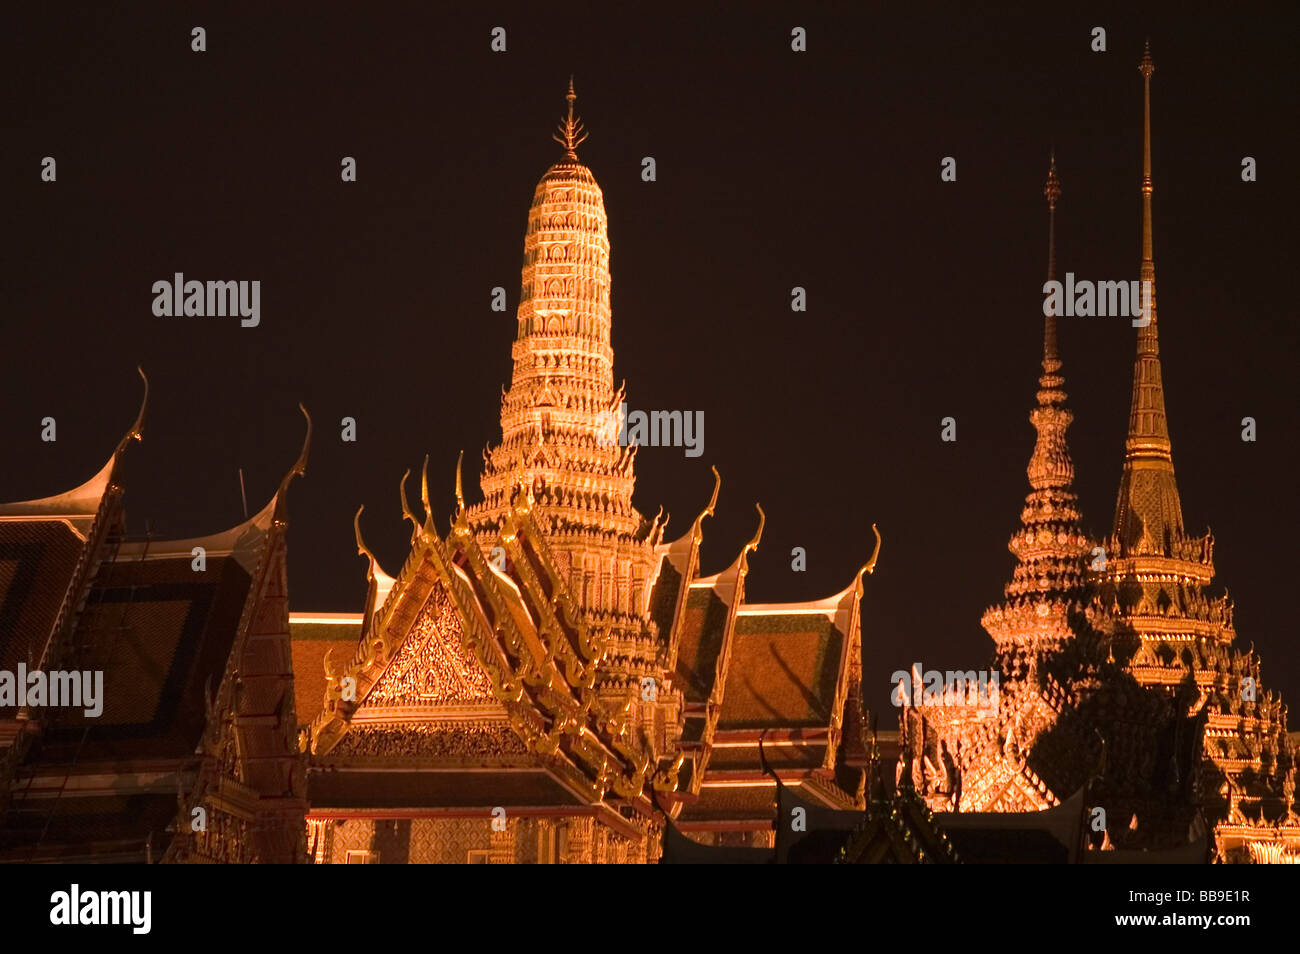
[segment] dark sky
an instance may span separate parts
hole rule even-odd
[[[615,362],[633,407],[704,410],[705,455],[646,447],[637,459],[637,506],[670,511],[669,537],[682,533],[709,496],[712,464],[724,474],[718,514],[706,527],[705,573],[727,566],[754,529],[756,500],[769,518],[748,582],[753,602],[817,598],[843,588],[870,551],[873,520],[885,542],[864,606],[869,701],[885,707],[889,672],[914,660],[939,669],[984,665],[992,648],[978,618],[1001,595],[1024,494],[1039,350],[1047,220],[1041,190],[1053,144],[1064,188],[1058,219],[1059,270],[1096,280],[1137,278],[1140,236],[1141,42],[1152,39],[1156,255],[1162,352],[1175,460],[1188,529],[1214,528],[1219,579],[1236,599],[1240,640],[1262,651],[1265,682],[1300,700],[1300,655],[1294,650],[1298,339],[1295,310],[1297,102],[1294,5],[1169,14],[1093,4],[1006,13],[855,5],[842,15],[775,7],[715,14],[631,4],[616,18],[574,5],[540,4],[457,15],[363,3],[328,13],[313,6],[131,4],[85,12],[6,11],[0,50],[9,75],[0,158],[4,195],[0,499],[15,500],[67,490],[96,471],[136,413],[139,363],[153,384],[145,441],[130,454],[126,496],[131,531],[182,537],[221,530],[240,521],[239,467],[255,511],[299,453],[302,400],[318,426],[307,476],[291,491],[290,574],[294,609],[358,611],[365,587],[350,520],[361,503],[368,540],[391,573],[400,569],[408,534],[397,503],[398,478],[430,454],[431,489],[445,530],[457,451],[465,447],[471,501],[482,447],[499,438],[499,390],[508,382],[524,225],[535,182],[558,155],[550,136],[571,71],[591,138],[579,151],[603,187],[611,228]],[[1135,333],[1123,319],[1065,319],[1061,333],[1078,488],[1090,531],[1108,532],[1122,460]],[[178,271],[192,278],[261,280],[262,323],[153,317],[151,284]],[[507,287],[510,313],[488,310],[494,285]],[[789,311],[791,286],[808,288],[808,312]],[[339,182],[343,155],[357,158],[359,182]],[[793,25],[808,29],[808,53],[789,51]],[[489,31],[507,27],[508,52],[489,52]],[[958,182],[940,182],[941,157],[957,157]],[[356,417],[359,442],[341,443],[338,422]],[[57,418],[58,442],[40,442],[40,418]],[[1107,28],[1108,52],[1090,52],[1090,29]],[[957,443],[939,441],[943,416],[958,419]],[[1258,159],[1258,182],[1240,181],[1242,156]],[[206,27],[208,52],[190,52],[192,26]],[[57,183],[38,180],[45,155],[57,157]],[[1257,418],[1259,441],[1242,443],[1240,419]],[[808,549],[808,572],[791,572],[792,547]],[[657,158],[658,182],[639,179],[645,155]]]

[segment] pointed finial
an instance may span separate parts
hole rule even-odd
[[[432,509],[430,503],[428,484],[428,470],[429,456],[427,453],[423,464],[421,480],[421,499],[422,505],[425,515],[425,523],[430,525],[432,518]]]
[[[573,161],[577,161],[576,147],[588,138],[580,120],[576,118],[574,112],[574,106],[576,99],[572,74],[566,98],[568,107],[567,116],[558,127],[557,134],[551,137],[565,148],[565,158]]]
[[[759,523],[753,538],[743,547],[742,554],[747,555],[748,553],[757,549],[761,540],[765,526],[765,513],[760,504],[756,504],[756,509],[759,516]]]
[[[416,542],[422,529],[422,524],[415,516],[409,504],[406,492],[406,486],[410,473],[410,468],[407,468],[402,477],[399,489],[400,502],[404,518],[413,525],[411,540],[412,544]]]
[[[863,576],[873,574],[881,549],[881,538],[877,525],[873,523],[872,528],[875,539],[875,544],[873,552],[868,560],[859,570],[856,575],[854,585],[856,595],[860,599],[863,594]]]
[[[455,483],[455,495],[457,503],[457,517],[464,513],[465,508],[462,487],[462,474],[463,450],[461,450],[458,459]]]
[[[305,433],[303,443],[298,457],[291,469],[283,476],[277,491],[277,501],[276,505],[277,519],[283,519],[286,513],[284,509],[287,490],[293,478],[299,476],[304,476],[310,452],[312,433],[312,423],[310,415],[304,405],[300,402],[298,407],[305,420]]]
[[[367,580],[372,583],[376,578],[375,569],[378,565],[378,560],[374,553],[364,542],[360,525],[360,519],[365,505],[360,505],[354,517],[354,532],[359,554],[366,557],[368,561]]]
[[[1054,146],[1050,153],[1050,164],[1048,177],[1044,190],[1044,194],[1048,201],[1049,205],[1049,209],[1054,211],[1057,201],[1061,193],[1060,182],[1056,168]]]
[[[1050,153],[1049,173],[1044,189],[1044,196],[1048,199],[1049,211],[1049,240],[1047,282],[1055,281],[1056,263],[1055,236],[1055,209],[1061,193],[1060,181],[1056,169],[1054,146]],[[1044,325],[1044,370],[1050,373],[1059,369],[1056,316],[1052,308],[1051,313],[1045,314]]]
[[[702,543],[702,526],[704,518],[713,516],[717,502],[721,483],[721,478],[715,464],[712,468],[715,482],[710,502],[702,512],[697,516],[692,529],[692,535],[696,544]]]
[[[142,368],[138,366],[137,371],[143,383],[143,395],[137,416],[131,428],[123,437],[115,450],[115,454],[121,454],[132,440],[142,441],[149,390],[149,382]]]
[[[1143,55],[1139,67],[1141,74],[1145,77],[1149,78],[1155,71],[1154,63],[1151,55],[1149,38],[1145,42]]]

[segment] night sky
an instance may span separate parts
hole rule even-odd
[[[637,507],[651,516],[662,502],[676,538],[709,499],[712,464],[724,475],[717,516],[705,525],[704,573],[728,566],[755,528],[755,500],[769,519],[747,583],[751,602],[816,599],[843,588],[870,552],[873,520],[885,541],[863,608],[868,703],[887,709],[888,673],[917,660],[934,669],[986,666],[992,647],[978,620],[1008,579],[1034,433],[1027,420],[1040,368],[1048,151],[1055,146],[1063,191],[1058,213],[1059,271],[1094,280],[1136,280],[1140,249],[1141,47],[1151,37],[1157,285],[1164,378],[1176,469],[1188,531],[1215,530],[1218,579],[1236,600],[1239,644],[1260,649],[1266,685],[1300,701],[1300,655],[1294,650],[1298,338],[1295,310],[1297,103],[1294,5],[1169,14],[1090,4],[1073,12],[858,8],[841,16],[774,7],[717,14],[630,4],[618,19],[572,4],[534,4],[458,15],[362,3],[329,13],[313,6],[131,4],[85,12],[6,11],[0,50],[9,73],[0,160],[4,197],[0,500],[61,493],[94,474],[133,419],[140,397],[137,363],[152,382],[145,439],[127,457],[129,530],[177,538],[220,531],[242,520],[238,471],[243,467],[251,512],[260,509],[300,450],[302,401],[317,424],[307,475],[290,492],[290,585],[294,610],[359,611],[366,581],[350,525],[359,504],[368,542],[394,574],[407,554],[397,481],[428,454],[438,525],[446,531],[457,451],[466,449],[466,495],[474,502],[482,447],[499,439],[499,396],[510,375],[523,234],[535,182],[560,153],[550,138],[572,72],[590,138],[578,151],[603,188],[610,225],[616,381],[626,378],[631,407],[704,410],[705,454],[644,447],[637,460]],[[1135,332],[1126,319],[1062,319],[1061,348],[1074,423],[1069,434],[1087,529],[1109,532],[1123,456]],[[261,326],[243,330],[236,319],[155,318],[150,287],[179,270],[195,280],[261,280]],[[791,27],[808,29],[808,52],[790,52]],[[357,158],[358,182],[340,182],[341,157]],[[41,157],[57,158],[57,183],[40,182]],[[807,288],[808,312],[790,312],[793,285]],[[507,28],[507,53],[489,51],[491,28]],[[357,418],[358,442],[340,441],[341,417]],[[941,157],[957,158],[957,182],[940,182]],[[1091,27],[1106,27],[1108,52],[1090,51]],[[1258,182],[1241,182],[1241,157],[1257,158]],[[488,308],[495,285],[508,289],[508,313]],[[641,157],[655,156],[659,181],[641,181]],[[958,441],[940,441],[942,417],[958,419]],[[808,572],[791,572],[792,547],[807,548]],[[194,25],[207,28],[207,53],[189,49]],[[1241,441],[1242,417],[1257,418],[1258,442]],[[57,418],[57,443],[39,439],[44,416]]]

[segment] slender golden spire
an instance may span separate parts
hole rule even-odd
[[[1151,161],[1150,96],[1150,79],[1155,70],[1154,63],[1151,56],[1148,40],[1138,69],[1144,78],[1144,139],[1142,196],[1143,194],[1143,224],[1142,267],[1145,280],[1148,267],[1154,273],[1151,199],[1153,191]]]
[[[565,158],[577,162],[576,148],[588,137],[580,120],[575,117],[574,106],[576,99],[572,74],[566,98],[568,106],[567,118],[561,122],[553,139],[565,148]]]
[[[1054,148],[1051,152],[1048,178],[1043,191],[1049,205],[1049,238],[1047,282],[1054,281],[1056,269],[1055,234],[1055,208],[1061,193],[1060,181],[1056,171]],[[1044,370],[1049,372],[1056,369],[1048,367],[1049,363],[1059,366],[1057,347],[1057,318],[1054,307],[1050,313],[1045,315],[1044,344]]]
[[[1152,198],[1153,190],[1151,160],[1151,133],[1150,80],[1155,70],[1148,40],[1138,69],[1144,78],[1143,178],[1141,189],[1143,200],[1142,256],[1140,277],[1143,282],[1149,282],[1151,306],[1148,324],[1139,331],[1139,353],[1146,352],[1158,355],[1158,339],[1155,324],[1155,284],[1152,231]]]
[[[1114,531],[1125,551],[1160,553],[1170,546],[1172,537],[1183,533],[1182,511],[1173,469],[1160,363],[1153,244],[1150,81],[1155,69],[1148,42],[1139,65],[1144,84],[1142,207],[1142,253],[1140,271],[1142,297],[1150,296],[1138,329],[1129,425],[1125,447],[1125,462],[1116,508]]]
[[[1084,580],[1081,560],[1091,546],[1082,529],[1077,498],[1072,489],[1074,471],[1066,435],[1074,416],[1069,412],[1057,346],[1057,317],[1053,308],[1044,310],[1044,339],[1042,365],[1036,404],[1028,416],[1038,436],[1027,468],[1030,490],[1021,513],[1021,527],[1011,538],[1007,547],[1017,559],[1011,580],[1004,588],[1004,602],[985,611],[981,621],[1001,653],[1011,655],[1061,643],[1076,634],[1070,608],[1082,606]],[[1055,281],[1055,211],[1061,192],[1053,151],[1043,192],[1049,207],[1048,281]]]
[[[1073,468],[1066,442],[1065,433],[1073,417],[1066,408],[1066,398],[1057,341],[1057,318],[1054,308],[1047,308],[1044,317],[1044,349],[1036,410],[1029,417],[1038,432],[1038,439],[1028,469],[1031,487],[1038,491],[1049,487],[1068,491],[1073,481]],[[1055,281],[1055,209],[1061,193],[1060,180],[1056,170],[1055,157],[1052,149],[1048,176],[1043,191],[1049,207],[1049,232],[1047,281]]]

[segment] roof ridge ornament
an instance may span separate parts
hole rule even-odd
[[[745,544],[742,553],[746,555],[750,552],[755,551],[758,547],[762,537],[765,526],[765,514],[760,503],[755,504],[759,517],[759,523],[756,532],[750,541]]]
[[[422,525],[411,509],[406,492],[406,484],[411,472],[409,466],[402,476],[399,486],[399,493],[403,517],[413,525],[411,540],[413,545],[418,539],[422,529]]]
[[[739,561],[740,565],[740,575],[743,579],[748,574],[748,555],[757,549],[761,540],[764,531],[766,519],[765,514],[760,504],[756,502],[755,506],[759,516],[759,523],[755,533],[751,540],[744,545],[741,552]]]
[[[141,366],[137,366],[137,371],[144,384],[144,391],[137,416],[132,426],[120,441],[115,450],[115,457],[123,452],[131,440],[142,441],[149,390],[149,382]]]
[[[881,547],[881,538],[877,525],[873,523],[872,528],[875,539],[875,544],[873,552],[867,562],[860,568],[855,577],[854,589],[859,600],[863,594],[863,577],[874,573]]]
[[[557,133],[551,138],[565,148],[565,158],[572,161],[577,161],[576,148],[588,137],[580,120],[574,116],[574,105],[576,98],[572,73],[571,75],[566,99],[568,106],[567,117],[557,126]]]
[[[290,469],[286,472],[277,488],[276,494],[273,499],[274,505],[274,519],[281,521],[286,520],[286,500],[288,487],[295,477],[304,476],[309,458],[313,427],[310,415],[304,405],[300,401],[298,407],[306,422],[306,427],[303,443],[298,457]],[[143,406],[142,404],[141,421],[143,420]]]
[[[435,532],[430,501],[428,486],[428,472],[429,456],[426,452],[422,470],[421,483],[421,501],[425,516],[424,524]]]
[[[457,518],[463,514],[465,509],[462,482],[463,449],[459,452],[455,478],[455,496],[457,503]]]
[[[704,518],[713,516],[720,490],[721,478],[716,465],[711,468],[714,476],[715,482],[711,498],[708,505],[695,519],[692,530],[693,539],[696,544],[702,543],[702,525]]]
[[[354,516],[354,533],[359,555],[365,556],[368,560],[367,577],[368,584],[376,581],[377,577],[376,568],[379,573],[384,573],[376,555],[364,542],[360,524],[360,520],[365,504],[361,504]]]

